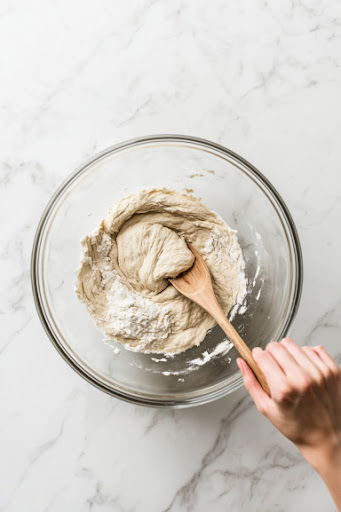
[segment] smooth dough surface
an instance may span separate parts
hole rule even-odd
[[[235,304],[243,299],[246,289],[243,258],[235,230],[231,230],[218,214],[210,210],[195,197],[164,189],[139,192],[122,199],[114,205],[94,233],[82,240],[83,256],[77,282],[77,295],[84,302],[95,321],[107,337],[123,344],[130,350],[163,353],[178,353],[200,344],[207,332],[214,324],[213,319],[198,306],[177,292],[168,282],[168,278],[176,276],[190,267],[193,262],[193,255],[186,245],[190,243],[203,255],[211,272],[214,290],[223,309],[227,313]]]

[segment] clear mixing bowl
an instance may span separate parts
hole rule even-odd
[[[65,359],[80,375],[99,388],[121,399],[150,406],[181,407],[202,404],[221,397],[241,386],[242,381],[236,365],[236,350],[227,350],[222,331],[216,326],[199,346],[172,357],[131,352],[112,343],[105,343],[102,333],[96,328],[85,306],[77,299],[74,288],[81,255],[80,240],[95,229],[111,205],[122,197],[142,189],[165,188],[180,191],[191,191],[211,209],[217,211],[231,227],[237,230],[245,259],[248,290],[243,312],[236,313],[233,320],[234,325],[249,346],[264,345],[285,335],[298,307],[302,281],[302,261],[299,241],[293,221],[281,197],[261,173],[241,157],[226,148],[202,139],[175,135],[159,135],[140,138],[116,145],[95,156],[75,171],[60,187],[50,201],[41,218],[34,242],[32,258],[32,284],[37,310],[45,330],[56,348]],[[224,350],[216,350],[217,346],[223,346]]]

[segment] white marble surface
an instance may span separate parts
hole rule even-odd
[[[284,196],[297,224],[304,252],[305,278],[301,307],[290,334],[303,343],[324,343],[334,355],[339,355],[341,306],[340,265],[341,179],[340,175],[341,5],[337,0],[246,1],[163,0],[104,1],[0,0],[1,212],[0,493],[0,512],[108,512],[200,511],[325,512],[335,510],[323,484],[297,453],[294,447],[259,415],[243,391],[203,407],[178,411],[162,411],[142,408],[117,401],[88,385],[66,365],[46,338],[35,312],[31,296],[29,264],[33,235],[42,210],[57,185],[73,168],[93,153],[122,140],[143,134],[168,132],[190,134],[217,141],[240,153],[262,170]]]

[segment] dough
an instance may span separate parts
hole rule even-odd
[[[200,344],[209,329],[214,326],[214,321],[202,308],[183,296],[168,282],[168,278],[174,277],[192,266],[194,258],[186,243],[190,243],[204,256],[212,275],[213,287],[220,305],[226,313],[237,303],[241,303],[246,292],[246,282],[244,272],[244,262],[236,233],[227,226],[220,216],[207,208],[195,197],[164,189],[139,192],[122,199],[111,208],[107,216],[100,224],[97,230],[82,241],[83,257],[77,281],[77,295],[84,302],[95,321],[108,338],[120,342],[128,349],[137,351],[175,354]]]

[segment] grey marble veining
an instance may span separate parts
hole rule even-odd
[[[340,360],[341,309],[340,262],[341,177],[340,172],[341,5],[336,1],[252,1],[226,2],[142,0],[90,2],[77,0],[70,2],[3,0],[0,5],[1,70],[0,101],[1,152],[0,165],[1,272],[0,403],[0,512],[68,512],[81,511],[156,512],[221,511],[260,512],[334,511],[333,505],[320,479],[300,457],[293,446],[259,415],[243,390],[212,404],[188,410],[164,411],[140,408],[111,399],[82,381],[61,359],[46,338],[35,312],[30,290],[29,265],[33,236],[40,214],[58,184],[76,166],[97,151],[122,140],[150,133],[187,133],[217,141],[240,153],[265,173],[285,199],[296,221],[304,252],[305,278],[301,307],[290,334],[306,344],[323,343]]]

